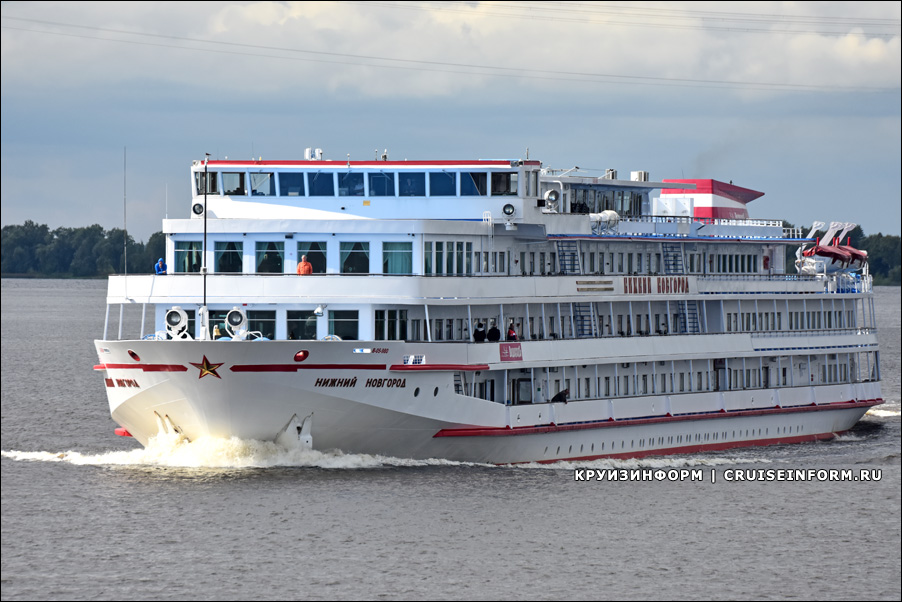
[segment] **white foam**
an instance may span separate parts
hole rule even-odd
[[[415,460],[364,454],[350,454],[302,449],[287,449],[275,443],[252,440],[212,438],[200,438],[190,442],[176,434],[162,433],[150,438],[147,447],[128,451],[113,451],[97,454],[85,454],[73,451],[51,452],[2,451],[2,456],[20,461],[65,462],[76,465],[121,466],[155,466],[189,468],[252,468],[291,467],[313,467],[335,469],[360,469],[390,466],[412,467],[421,466],[453,466],[470,464],[439,459]]]
[[[866,414],[870,416],[881,417],[899,417],[902,413],[898,410],[874,409],[870,409]]]

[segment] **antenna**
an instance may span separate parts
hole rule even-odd
[[[124,281],[125,297],[128,298],[127,289],[127,240],[128,236],[127,231],[127,198],[126,194],[127,188],[127,147],[124,147],[123,152],[123,227],[124,233],[123,238],[124,258]],[[120,322],[120,331],[121,329],[121,320]]]

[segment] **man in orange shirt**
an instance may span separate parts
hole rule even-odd
[[[297,275],[308,275],[313,273],[312,264],[307,261],[307,256],[303,255],[297,267]]]

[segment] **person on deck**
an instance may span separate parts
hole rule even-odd
[[[518,341],[518,336],[514,325],[512,321],[509,327],[507,333],[507,337],[506,337],[508,341]]]
[[[307,261],[307,256],[303,255],[297,267],[297,275],[309,275],[313,273],[312,264]]]
[[[501,337],[500,331],[496,325],[492,325],[487,334],[487,340],[491,342],[495,342],[500,341]]]
[[[567,403],[568,398],[570,393],[568,389],[564,389],[551,398],[551,402],[560,402]]]
[[[155,265],[155,275],[167,275],[167,267],[163,260],[163,258],[159,258],[157,263]]]
[[[473,337],[475,342],[484,342],[486,339],[486,334],[484,326],[481,322],[477,324]]]

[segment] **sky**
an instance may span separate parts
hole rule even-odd
[[[748,207],[752,217],[807,225],[815,220],[856,222],[868,233],[900,234],[902,143],[900,2],[372,2],[2,2],[2,126],[0,130],[2,225],[38,222],[55,227],[126,227],[136,240],[145,240],[161,227],[161,219],[189,217],[191,161],[210,153],[213,158],[300,160],[306,147],[323,148],[325,159],[369,160],[387,149],[390,159],[538,159],[549,168],[579,168],[584,175],[599,175],[611,167],[627,180],[630,171],[649,170],[651,178],[715,178],[766,193]]]

